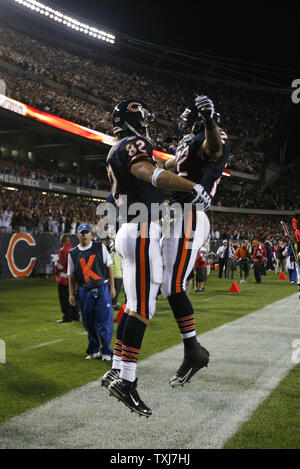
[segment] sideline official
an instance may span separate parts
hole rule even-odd
[[[103,243],[92,241],[92,236],[91,229],[89,224],[81,224],[78,228],[77,232],[79,241],[78,245],[70,251],[68,261],[69,295],[69,301],[71,305],[75,306],[74,291],[74,286],[76,281],[79,286],[79,298],[83,324],[88,334],[88,338],[87,359],[92,359],[99,358],[102,352],[102,360],[110,360],[113,354],[113,350],[110,346],[113,333],[113,319],[112,300],[115,296],[115,291],[113,274],[112,269],[112,261],[107,249]]]

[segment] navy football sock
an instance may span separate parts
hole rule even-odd
[[[133,316],[129,316],[126,322],[125,326],[123,330],[122,341],[122,356],[121,363],[122,361],[120,377],[123,379],[133,382],[136,376],[136,368],[139,355],[144,335],[147,325],[143,322]]]
[[[128,318],[128,314],[124,312],[118,324],[117,330],[116,333],[116,337],[114,349],[113,366],[113,368],[120,369],[121,365],[122,347],[122,338],[124,327],[126,323]]]
[[[184,291],[175,294],[168,297],[168,300],[182,337],[184,346],[184,350],[187,351],[194,349],[198,343],[196,335],[194,313],[193,307],[186,293]]]
[[[126,326],[123,329],[122,340],[123,344],[127,347],[133,348],[137,350],[140,350],[146,328],[146,324],[133,316],[129,316],[126,322]]]

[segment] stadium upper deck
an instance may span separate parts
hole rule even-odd
[[[232,152],[229,168],[253,176],[261,171],[263,151],[268,143],[280,114],[281,109],[286,99],[286,95],[278,90],[269,90],[237,84],[230,85],[222,81],[210,80],[181,74],[170,80],[170,75],[158,71],[154,74],[151,68],[124,60],[117,52],[95,49],[91,43],[82,42],[78,48],[78,40],[70,35],[67,43],[62,44],[62,34],[57,34],[54,39],[36,22],[37,28],[28,35],[30,28],[25,25],[32,20],[27,16],[25,22],[20,23],[20,17],[6,17],[4,27],[0,32],[1,39],[0,54],[0,72],[7,84],[8,95],[28,104],[66,118],[85,126],[103,131],[108,134],[111,132],[109,113],[116,101],[133,94],[137,94],[150,104],[160,119],[159,149],[173,153],[176,146],[176,128],[174,122],[185,106],[188,98],[196,89],[212,97],[223,118],[223,126],[231,136]],[[107,149],[100,145],[88,148],[84,143],[78,145],[80,149],[78,154],[77,145],[53,141],[53,134],[50,140],[39,145],[35,143],[34,156],[47,157],[55,150],[56,157],[77,159],[81,160],[81,170],[90,160],[103,174],[103,159]],[[257,177],[249,178],[244,186],[233,177],[230,182],[230,188],[242,195],[251,188],[249,181],[257,182]],[[292,205],[290,193],[287,201],[278,200],[278,194],[268,203],[267,208],[294,208],[297,198]],[[218,192],[218,205],[231,206],[232,195],[223,189],[229,184],[224,181]],[[260,201],[253,193],[242,206],[253,207],[253,200],[257,201],[257,207],[266,208],[263,195]]]

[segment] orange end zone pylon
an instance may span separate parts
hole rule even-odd
[[[281,280],[287,280],[287,278],[284,272],[285,271],[282,271],[278,279]]]
[[[229,290],[229,292],[241,292],[241,291],[236,281],[234,281],[231,286]]]

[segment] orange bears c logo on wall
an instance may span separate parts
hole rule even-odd
[[[15,233],[11,238],[9,243],[7,252],[5,256],[7,260],[8,266],[12,275],[19,278],[24,277],[28,277],[31,273],[35,265],[36,261],[36,257],[32,257],[26,267],[22,269],[19,268],[16,263],[14,257],[14,251],[18,242],[20,241],[24,241],[31,246],[36,246],[35,240],[30,234],[26,233]]]

